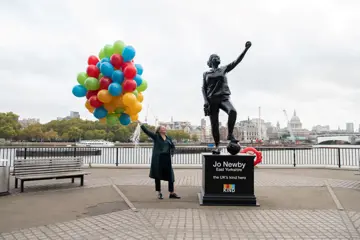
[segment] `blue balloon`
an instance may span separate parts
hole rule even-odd
[[[122,92],[122,86],[118,83],[114,82],[110,84],[108,88],[109,93],[113,96],[120,96],[120,95]]]
[[[86,96],[87,90],[84,86],[80,85],[77,85],[73,87],[72,92],[74,96],[78,97],[82,97]]]
[[[96,108],[93,113],[94,117],[98,119],[101,119],[107,116],[108,113],[106,109],[102,106],[97,108]]]
[[[122,113],[120,116],[119,120],[121,124],[125,126],[130,124],[131,120],[129,115],[125,113]]]
[[[107,62],[111,63],[110,62],[110,58],[106,57],[102,59],[101,60],[100,62],[102,63]]]
[[[137,74],[142,75],[143,71],[143,68],[141,64],[135,64],[135,67],[137,71]]]
[[[111,63],[107,62],[105,62],[101,64],[101,66],[100,70],[103,75],[107,77],[112,77],[113,71],[114,73],[114,68]]]
[[[96,65],[96,66],[100,71],[101,63],[102,62],[98,62]]]
[[[112,77],[112,81],[117,83],[122,84],[124,80],[124,76],[123,72],[119,70],[115,70],[113,73],[111,79]]]
[[[124,62],[128,62],[132,60],[135,56],[135,49],[131,46],[126,46],[123,50],[122,55]]]
[[[141,76],[137,74],[134,78],[134,79],[136,82],[137,86],[140,86],[142,84],[142,80]]]

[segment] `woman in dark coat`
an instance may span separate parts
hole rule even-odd
[[[147,136],[149,136],[153,141],[153,150],[152,155],[150,172],[149,177],[155,179],[155,189],[158,193],[158,199],[163,199],[161,191],[161,180],[168,181],[169,198],[173,198],[177,199],[181,198],[174,192],[174,181],[175,181],[171,158],[174,153],[175,146],[170,138],[166,134],[166,128],[163,126],[158,127],[155,133],[148,130],[144,125],[139,122],[141,124],[141,128]]]

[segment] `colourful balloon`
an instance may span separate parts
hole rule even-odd
[[[121,95],[119,96],[117,96],[113,97],[112,103],[117,107],[119,107],[123,108],[124,106],[123,100],[123,96]]]
[[[97,108],[96,108],[93,113],[94,117],[98,119],[104,118],[106,117],[108,113],[106,109],[102,106]]]
[[[116,41],[113,45],[113,47],[114,53],[118,54],[122,54],[123,50],[124,50],[125,46],[124,42],[120,40]]]
[[[95,108],[101,107],[103,104],[97,97],[98,96],[94,96],[90,97],[88,101],[89,101],[90,105]]]
[[[112,101],[112,97],[108,90],[103,89],[99,91],[97,95],[98,99],[102,102],[104,103],[108,103]]]
[[[84,84],[85,80],[89,77],[88,76],[85,72],[81,72],[79,73],[78,73],[77,77],[77,81],[79,84],[84,86]]]
[[[124,80],[124,76],[123,72],[122,72],[119,70],[115,70],[112,75],[112,81],[117,83],[122,84]]]
[[[109,86],[108,90],[111,95],[114,96],[120,96],[122,92],[122,88],[120,84],[118,83],[111,83]]]
[[[140,102],[136,101],[131,107],[131,112],[138,113],[142,110],[142,104]]]
[[[142,84],[141,85],[137,87],[137,91],[140,92],[142,92],[146,90],[147,88],[147,81],[143,79],[142,82]]]
[[[120,69],[121,65],[122,67],[123,60],[121,55],[117,54],[113,54],[110,59],[111,64],[115,67],[113,68]]]
[[[114,52],[113,46],[109,44],[108,44],[106,45],[105,45],[104,49],[105,57],[106,57],[110,58]]]
[[[111,63],[107,62],[103,62],[101,65],[101,68],[100,69],[102,74],[107,77],[111,77],[114,71],[114,68]]]
[[[108,112],[109,113],[113,113],[115,111],[116,107],[111,101],[110,103],[106,103],[105,102],[104,107]]]
[[[135,81],[138,87],[139,86],[142,84],[142,79],[140,75],[139,74],[136,74],[136,76],[134,78]]]
[[[135,89],[132,93],[137,97],[138,95],[138,91],[136,90]]]
[[[131,115],[130,117],[131,121],[135,122],[136,121],[138,120],[138,114],[134,114],[136,115]]]
[[[105,56],[104,49],[102,48],[99,53],[98,55],[100,59],[103,59]]]
[[[99,70],[101,66],[101,64],[100,60],[96,65],[96,66]]]
[[[143,68],[141,64],[135,64],[136,70],[137,70],[137,74],[142,75],[143,73]]]
[[[101,61],[101,63],[105,62],[109,62],[110,64],[110,58],[106,57],[104,57]]]
[[[88,92],[87,90],[86,97],[88,99],[89,99],[93,96],[96,96],[98,92],[98,90],[89,90]]]
[[[87,75],[90,77],[98,78],[98,77],[100,73],[99,69],[94,65],[89,65],[87,68]]]
[[[95,108],[91,106],[90,102],[87,100],[85,104],[85,106],[88,110],[89,112],[93,113],[93,112]]]
[[[72,92],[74,96],[78,97],[82,97],[86,96],[87,90],[84,86],[80,85],[77,85],[73,87]]]
[[[122,100],[124,104],[124,105],[129,106],[133,105],[134,101],[135,103],[137,99],[136,98],[134,94],[130,92],[128,92],[124,94],[122,98]]]
[[[136,54],[135,49],[131,46],[127,46],[123,49],[122,56],[124,61],[127,62],[133,60],[133,58],[134,58]]]
[[[85,80],[85,84],[84,84],[87,90],[95,90],[99,89],[99,85],[100,87],[98,79],[93,77],[89,77]]]
[[[119,120],[121,124],[125,126],[130,124],[131,120],[129,115],[125,113],[122,113],[120,116]]]
[[[98,57],[93,55],[91,55],[90,57],[89,55],[88,61],[88,65],[95,65],[96,66],[99,61]]]
[[[109,86],[112,82],[112,80],[110,78],[106,77],[102,77],[99,81],[100,86],[99,89],[102,90],[100,89],[105,89],[107,90]]]
[[[99,119],[99,122],[103,124],[107,123],[106,122],[106,117],[104,118]]]
[[[124,109],[122,108],[116,108],[115,111],[116,114],[120,114],[124,112]]]
[[[124,70],[124,74],[125,78],[132,79],[136,76],[136,68],[132,65],[128,65]]]
[[[107,120],[107,124],[110,125],[114,125],[118,123],[119,122],[118,118],[116,114],[108,114],[106,118]]]
[[[136,83],[135,81],[131,79],[128,79],[124,81],[123,86],[123,90],[126,92],[133,92],[135,90],[137,86],[136,87]]]
[[[144,98],[142,93],[140,92],[138,92],[137,96],[137,100],[140,102],[142,102]]]

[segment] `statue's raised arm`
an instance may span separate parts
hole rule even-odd
[[[247,41],[245,45],[245,48],[238,58],[234,61],[224,67],[225,69],[225,73],[227,73],[234,69],[237,65],[241,62],[248,50],[251,46],[252,45],[250,41]]]

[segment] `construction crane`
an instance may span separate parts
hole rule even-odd
[[[289,131],[290,135],[291,141],[295,142],[295,137],[292,130],[291,125],[289,121],[288,116],[286,110],[283,110],[285,116],[287,121],[287,127]]]

